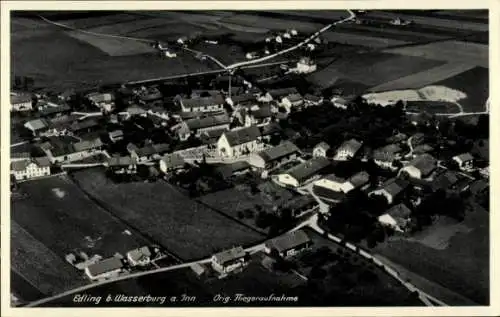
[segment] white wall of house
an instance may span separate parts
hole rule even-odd
[[[339,192],[343,192],[344,190],[344,182],[338,182],[333,180],[329,180],[329,179],[324,178],[314,182],[315,185],[323,187],[333,191]]]
[[[32,178],[47,176],[50,175],[50,168],[49,166],[41,167],[36,164],[32,162],[25,169],[21,171],[12,171],[12,173],[16,179],[17,180],[33,179]]]
[[[335,160],[341,161],[345,161],[348,160],[354,156],[354,153],[351,151],[347,149],[339,149],[341,150],[337,151],[335,158]]]
[[[233,271],[244,266],[245,262],[244,258],[241,258],[224,265],[221,264],[217,261],[215,256],[213,256],[211,260],[212,267],[218,272],[221,273],[228,273]]]
[[[69,153],[65,155],[57,156],[53,156],[51,151],[46,151],[46,153],[49,159],[52,163],[69,162],[77,161],[80,160],[97,155],[102,153],[103,152],[97,149],[92,149],[94,150],[89,150],[71,153]]]
[[[384,214],[378,217],[378,221],[383,225],[390,227],[397,231],[402,232],[404,231],[399,227],[399,226],[397,222],[393,217],[388,214]]]
[[[320,147],[317,147],[313,149],[313,157],[326,157],[326,150],[324,148]]]
[[[411,178],[420,179],[422,178],[421,171],[417,168],[413,166],[409,165],[411,166],[406,166],[401,169],[400,173],[404,172],[408,173],[408,174]]]
[[[197,106],[189,107],[191,106],[186,106],[182,100],[181,101],[181,107],[183,112],[207,112],[223,110],[224,108],[223,104],[216,104],[205,106]]]
[[[219,139],[217,143],[217,150],[220,155],[224,157],[228,157],[230,158],[242,156],[247,150],[251,153],[259,151],[263,149],[264,145],[256,140],[249,142],[237,145],[231,146],[226,137],[224,133]]]
[[[31,100],[29,101],[19,103],[11,104],[11,111],[18,112],[25,111],[29,111],[33,109],[32,105],[32,101]]]

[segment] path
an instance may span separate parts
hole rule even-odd
[[[10,147],[12,148],[22,145],[29,143],[29,141],[21,141],[23,142],[14,143],[16,144],[11,144]]]

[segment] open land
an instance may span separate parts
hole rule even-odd
[[[105,205],[118,217],[132,224],[140,231],[146,233],[161,245],[184,260],[201,258],[219,250],[236,245],[249,245],[262,239],[262,235],[215,212],[189,198],[172,185],[162,181],[154,183],[126,183],[114,184],[98,169],[75,172],[74,176],[79,185],[94,198]]]

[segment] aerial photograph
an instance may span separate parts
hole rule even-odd
[[[313,10],[299,9],[260,11],[219,10],[55,11],[10,11],[10,273],[10,307],[447,307],[490,305],[489,58],[489,10]]]

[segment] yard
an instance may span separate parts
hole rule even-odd
[[[488,213],[480,207],[475,206],[473,210],[469,211],[464,221],[458,229],[455,223],[436,223],[411,239],[395,239],[378,245],[373,251],[377,253],[409,271],[438,284],[469,299],[477,304],[488,305],[489,299],[489,227]],[[435,235],[440,231],[446,234]]]
[[[196,202],[182,193],[179,189],[163,181],[152,183],[124,183],[116,184],[106,178],[101,168],[75,172],[73,177],[84,190],[104,205],[119,218],[129,223],[164,247],[184,260],[202,258],[222,249],[236,245],[249,245],[261,240],[262,235]]]

